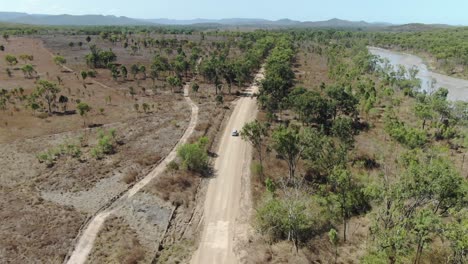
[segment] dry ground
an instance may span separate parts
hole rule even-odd
[[[166,228],[161,221],[151,226],[158,231],[148,229],[146,234],[140,231],[147,229],[153,221],[129,220],[133,224],[138,223],[137,240],[147,249],[143,253],[142,263],[147,263],[152,260],[158,263],[174,263],[187,262],[192,254],[199,231],[203,208],[204,193],[209,175],[202,175],[189,172],[181,169],[174,171],[167,171],[154,181],[144,188],[142,195],[149,199],[161,200],[159,204],[170,210],[174,210],[169,224]],[[215,103],[215,93],[214,86],[204,81],[202,77],[198,77],[192,80],[200,85],[198,93],[190,92],[191,99],[199,106],[198,124],[189,141],[194,142],[204,135],[210,140],[209,149],[212,154],[217,149],[218,131],[222,130],[224,123],[231,113],[231,102],[238,98],[237,91],[241,91],[244,87],[233,87],[231,96],[227,91],[227,87],[223,90],[224,104]],[[96,241],[95,248],[91,254],[94,263],[101,263],[109,257],[101,254],[102,248],[109,248],[105,239],[100,238]],[[162,207],[146,210],[142,213],[147,216],[157,211],[159,215],[165,215],[167,211]],[[115,232],[114,245],[120,245],[127,241],[127,237]],[[114,224],[119,230],[126,227],[123,221]],[[105,237],[108,231],[102,230],[98,236]],[[122,213],[123,219],[128,219],[129,214]],[[111,250],[117,250],[114,246]]]
[[[30,54],[34,56],[33,64],[41,78],[56,81],[59,75],[64,81],[61,93],[74,100],[79,99],[90,104],[94,108],[86,119],[87,124],[102,125],[102,128],[83,129],[83,119],[77,114],[64,116],[56,115],[39,117],[41,113],[35,115],[19,101],[9,104],[7,110],[0,112],[0,163],[2,169],[0,180],[1,220],[0,236],[4,238],[0,243],[0,259],[8,263],[61,263],[66,253],[71,247],[78,230],[86,218],[91,215],[111,198],[127,188],[130,184],[145,174],[163,157],[168,153],[183,133],[190,117],[190,110],[180,94],[174,94],[167,88],[158,90],[156,94],[139,91],[134,99],[128,95],[128,83],[124,84],[110,80],[108,86],[100,85],[89,79],[84,89],[82,81],[77,78],[74,73],[66,73],[53,63],[51,55],[39,39],[19,38],[12,38],[6,46],[6,51],[0,54],[0,87],[9,90],[22,86],[28,95],[35,88],[34,79],[26,79],[22,72],[6,65],[3,55],[8,54]],[[38,162],[35,155],[65,143],[76,144],[83,153],[82,158],[61,157],[56,160],[56,164],[50,168]],[[91,150],[97,143],[97,135],[99,130],[107,131],[112,128],[116,129],[115,153],[98,160],[91,156]],[[141,104],[147,102],[151,106],[148,113],[136,112],[133,107],[135,103]],[[98,74],[98,80],[108,80],[104,71]],[[6,66],[13,70],[13,78],[6,75]],[[140,85],[149,85],[151,81],[142,79]],[[108,95],[113,99],[107,105],[105,99]],[[74,103],[69,103],[69,110],[74,110]],[[104,108],[104,112],[100,114],[99,108]],[[20,67],[25,63],[21,62],[16,67]]]

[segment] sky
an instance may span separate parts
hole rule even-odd
[[[276,20],[286,18],[304,21],[318,21],[336,18],[357,21],[364,20],[370,22],[388,22],[397,24],[410,23],[438,23],[458,25],[468,25],[468,0],[319,0],[204,0],[72,0],[0,0],[0,11],[10,11],[45,14],[70,14],[74,15],[95,14],[126,16],[134,18],[160,18],[183,19],[206,18],[210,19],[231,18],[260,18]]]

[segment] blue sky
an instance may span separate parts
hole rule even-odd
[[[408,23],[413,22],[459,24],[468,25],[468,0],[319,0],[219,0],[86,0],[0,0],[0,10],[48,14],[99,14],[125,16],[140,18],[163,18],[182,19],[205,18],[257,18],[276,19],[287,18],[306,21],[314,21],[338,18],[352,20],[363,20],[374,22]]]

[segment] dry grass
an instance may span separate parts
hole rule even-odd
[[[173,172],[167,172],[156,180],[156,181],[149,186],[148,189],[151,193],[155,194],[161,198],[166,201],[170,201],[173,205],[178,206],[183,205],[187,207],[194,201],[197,189],[201,181],[200,177],[197,175],[188,171],[180,170]]]
[[[76,233],[80,227],[81,222],[85,220],[85,215],[78,212],[69,207],[60,206],[50,202],[44,201],[34,189],[24,185],[22,188],[17,189],[4,187],[0,187],[0,220],[1,224],[0,257],[2,263],[61,263],[71,244]]]
[[[118,263],[131,264],[144,263],[146,250],[140,242],[136,232],[121,218],[114,217],[106,221],[104,226],[98,235],[93,250],[90,255],[88,261],[90,263]],[[124,237],[126,238],[123,240],[118,238]]]
[[[138,177],[138,171],[137,171],[134,169],[130,169],[125,175],[122,179],[123,182],[127,184],[129,184],[135,181]]]

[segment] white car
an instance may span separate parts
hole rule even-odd
[[[233,130],[232,132],[232,136],[234,137],[238,137],[239,136],[239,132],[237,130]]]

